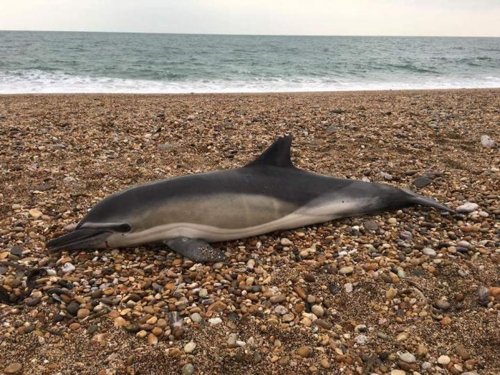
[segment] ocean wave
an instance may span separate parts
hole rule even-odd
[[[198,93],[241,93],[339,91],[385,90],[428,89],[472,88],[500,88],[500,76],[488,76],[471,78],[461,77],[427,76],[423,75],[406,77],[396,76],[392,79],[368,79],[352,77],[347,78],[337,77],[304,77],[300,76],[286,77],[255,78],[246,80],[201,79],[197,80],[151,80],[73,75],[62,72],[53,72],[37,70],[16,71],[0,72],[0,94],[48,93]]]

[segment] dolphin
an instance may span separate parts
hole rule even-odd
[[[329,221],[340,218],[369,214],[416,205],[430,206],[442,211],[455,212],[432,199],[390,185],[330,177],[299,169],[293,165],[290,156],[292,136],[285,136],[278,139],[255,160],[240,168],[176,177],[137,186],[108,196],[91,209],[72,232],[51,240],[47,244],[49,251],[100,248],[120,248],[160,242],[176,252],[196,262],[217,262],[225,259],[224,251],[213,248],[209,243],[245,238],[279,230],[290,229]]]

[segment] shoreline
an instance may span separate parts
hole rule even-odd
[[[352,94],[360,93],[361,94],[373,93],[378,94],[390,93],[435,92],[452,92],[469,91],[473,92],[478,91],[500,91],[500,87],[496,87],[460,88],[444,88],[388,89],[381,90],[375,89],[327,91],[278,91],[274,92],[270,91],[256,92],[203,92],[181,93],[164,93],[160,92],[156,93],[113,92],[71,92],[25,93],[0,93],[0,97],[17,96],[66,96],[64,95],[76,96],[80,95],[85,96],[97,96],[101,95],[106,96],[174,96],[207,96],[212,95],[216,96],[227,95],[295,95],[305,95],[309,94],[313,95]]]
[[[498,130],[500,98],[498,89],[467,90],[249,94],[62,94],[0,95],[0,282],[0,286],[14,296],[24,293],[28,270],[43,268],[50,273],[38,280],[31,296],[18,306],[0,304],[0,370],[42,374],[268,374],[352,374],[361,372],[386,374],[441,373],[499,374],[498,317],[500,303],[498,232],[500,163]],[[412,190],[455,208],[469,201],[479,206],[469,214],[444,215],[435,210],[417,207],[342,220],[213,245],[229,256],[226,264],[198,265],[158,246],[106,250],[48,253],[44,244],[78,222],[99,199],[133,185],[180,175],[240,167],[257,157],[278,135],[293,134],[292,159],[297,167],[326,175],[381,182]],[[481,145],[481,135],[489,135],[497,144],[490,148]]]

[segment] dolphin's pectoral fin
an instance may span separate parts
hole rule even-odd
[[[226,257],[223,251],[214,249],[213,247],[206,242],[202,240],[185,237],[177,237],[163,242],[171,249],[177,253],[195,262],[199,263],[218,262],[222,262],[226,260]]]

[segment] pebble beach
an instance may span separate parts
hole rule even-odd
[[[7,374],[392,374],[500,374],[500,203],[499,199],[500,173],[500,89],[471,90],[399,91],[323,93],[156,95],[0,95],[0,372]],[[292,158],[296,166],[326,175],[386,183],[416,191],[459,211],[454,215],[416,206],[373,216],[349,218],[313,226],[213,245],[228,256],[227,263],[196,264],[159,245],[126,249],[47,253],[45,242],[72,229],[92,206],[107,195],[130,186],[164,178],[246,165],[282,134],[293,134]]]

